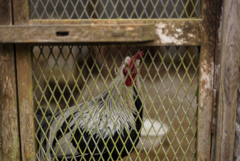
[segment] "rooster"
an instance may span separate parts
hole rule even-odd
[[[40,142],[38,156],[40,161],[49,160],[54,156],[59,160],[78,160],[76,161],[84,160],[88,161],[103,160],[118,160],[130,154],[135,148],[139,140],[142,125],[143,105],[141,98],[140,82],[138,76],[138,71],[140,64],[140,59],[144,52],[137,52],[131,59],[128,55],[117,72],[116,70],[116,77],[107,89],[106,89],[99,95],[93,99],[81,104],[76,105],[62,111],[52,112],[55,110],[44,107],[39,108],[36,114],[38,121],[42,124],[37,127],[39,130],[37,136]]]

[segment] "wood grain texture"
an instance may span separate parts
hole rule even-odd
[[[204,32],[202,33],[204,38],[201,48],[200,63],[200,70],[199,87],[198,120],[198,124],[197,149],[197,161],[206,161],[210,160],[211,144],[211,135],[212,113],[212,102],[213,102],[212,98],[213,90],[212,92],[213,87],[214,67],[214,61],[215,49],[217,29],[216,27],[217,17],[217,9],[216,4],[219,2],[216,0],[209,1],[207,0],[202,0],[202,23]]]
[[[11,4],[11,0],[0,0],[0,16],[1,14],[0,19],[0,25],[12,25],[12,19]]]
[[[13,17],[14,25],[21,25],[28,24],[29,22],[29,14],[30,12],[29,7],[29,3],[31,3],[27,0],[12,0],[13,6]]]
[[[17,44],[19,45],[16,45],[16,59],[17,69],[18,91],[19,111],[20,123],[21,143],[22,157],[22,161],[34,161],[36,157],[36,153],[35,132],[35,126],[34,113],[32,87],[32,66],[30,50],[28,45],[21,44],[21,45]]]
[[[224,0],[216,0],[216,8],[217,6],[216,13],[216,23],[214,27],[216,30],[217,31],[216,36],[215,46],[215,50],[214,63],[215,61],[214,68],[214,73],[215,71],[214,76],[215,74],[214,79],[214,89],[217,89],[218,88],[219,72],[220,57],[219,46],[220,43],[219,40],[220,23],[221,15],[221,11],[222,1]]]
[[[216,32],[215,48],[214,61],[214,68],[213,93],[213,103],[212,122],[213,120],[212,126],[211,147],[211,159],[209,160],[213,161],[215,160],[216,136],[216,119],[217,113],[216,115],[217,103],[217,97],[219,78],[219,67],[220,61],[219,44],[219,38],[220,22],[221,12],[222,0],[216,0],[215,3],[216,1],[215,7],[216,5],[216,17],[215,26],[212,26],[215,28]]]
[[[201,23],[201,19],[190,19],[192,20],[186,19],[71,19],[63,19],[65,20],[56,19],[52,20],[54,19],[48,20],[29,20],[29,25],[61,25],[65,24],[71,25],[69,24],[76,25],[98,25],[117,24],[115,25],[132,24],[152,24],[165,23],[174,25],[178,25],[176,24],[187,26],[187,24],[191,26],[192,25],[195,23]]]
[[[0,44],[0,161],[20,161],[20,154],[19,127],[17,105],[17,97],[15,71],[14,52],[12,44]],[[0,25],[12,25],[11,2],[11,0],[0,0]]]
[[[239,76],[238,82],[237,97],[237,104],[236,115],[235,130],[234,148],[233,161],[237,161],[240,160],[240,78]],[[239,73],[240,71],[240,65],[239,67]]]
[[[216,143],[215,160],[220,161],[233,160],[234,145],[235,125],[236,118],[237,96],[237,89],[239,74],[240,36],[240,1],[230,0],[228,1],[224,0],[223,3],[222,18],[221,22],[222,27],[220,32],[221,34],[221,47],[220,45],[221,60],[219,89],[218,108],[217,120]]]
[[[29,45],[20,44],[16,44],[16,55],[17,77],[18,93],[19,111],[20,123],[21,145],[21,149],[22,161],[36,161],[36,151],[35,130],[34,109],[33,105],[32,84],[32,67],[31,56],[30,52]],[[24,25],[28,24],[29,18],[29,0],[13,0],[13,13],[14,25]]]
[[[25,43],[30,42],[28,43],[65,42],[92,42],[145,42],[145,45],[201,45],[203,40],[202,33],[202,20],[188,20],[176,19],[174,20],[121,20],[123,21],[115,20],[102,20],[84,21],[85,23],[82,21],[59,20],[37,21],[33,20],[29,22],[30,26],[24,26],[2,27],[0,31],[0,42],[6,43],[8,42]],[[68,32],[68,35],[62,36],[57,36],[57,31],[63,31]]]
[[[6,45],[0,44],[0,160],[3,161],[20,161],[20,151],[19,134],[18,117],[16,91],[16,90],[15,67],[13,45]]]
[[[51,25],[45,26],[24,26],[0,27],[1,32],[0,33],[0,42],[7,43],[7,42],[24,43],[28,43],[57,42],[67,42],[65,43],[74,42],[130,42],[134,42],[149,41],[154,40],[154,28],[155,28],[153,24],[149,24],[134,25],[130,24],[128,25],[63,25],[55,26]]]

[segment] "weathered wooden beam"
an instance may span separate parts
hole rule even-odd
[[[15,45],[16,51],[16,56],[17,78],[18,92],[19,114],[20,125],[21,143],[21,151],[22,161],[36,161],[36,150],[35,131],[34,108],[33,104],[32,83],[32,66],[30,50],[29,45],[21,44],[21,45],[17,44]],[[28,24],[29,18],[29,0],[13,0],[13,13],[14,25],[24,25]]]
[[[236,116],[235,131],[234,147],[233,161],[237,161],[240,160],[240,78],[239,76],[238,83],[238,88],[237,92],[238,90],[237,97],[237,103]],[[240,66],[239,68],[239,73],[240,71]]]
[[[236,113],[237,101],[237,89],[239,74],[239,69],[240,47],[240,1],[230,0],[228,1],[223,1],[222,12],[221,28],[220,33],[220,51],[221,55],[220,72],[219,91],[218,104],[216,140],[215,160],[220,161],[233,160],[233,156],[235,129]]]
[[[219,70],[220,59],[219,46],[219,36],[220,22],[221,12],[222,0],[215,0],[216,2],[216,8],[217,6],[216,13],[216,22],[215,26],[213,26],[217,32],[216,33],[215,49],[214,62],[215,62],[214,65],[214,89],[217,89],[218,88],[218,84]]]
[[[20,153],[19,128],[17,104],[16,76],[15,70],[14,49],[12,44],[0,44],[0,161],[21,161]],[[0,25],[12,25],[11,0],[0,0]]]
[[[18,92],[19,110],[20,124],[21,140],[22,160],[25,161],[25,160],[30,161],[34,161],[36,157],[35,133],[35,126],[34,113],[33,98],[32,77],[32,67],[31,54],[29,50],[29,45],[25,44],[21,44],[23,45],[16,45],[16,58],[17,72]]]
[[[202,36],[202,20],[190,20],[176,19],[174,20],[121,20],[123,21],[116,20],[108,21],[110,20],[77,21],[64,20],[34,21],[36,20],[29,21],[30,26],[24,26],[2,27],[0,30],[0,42],[5,43],[9,42],[22,43],[61,43],[80,42],[84,43],[91,42],[145,42],[144,45],[201,45],[203,37]],[[82,22],[86,22],[85,24]]]
[[[12,19],[11,4],[11,0],[0,0],[0,16],[1,14],[0,19],[0,25],[12,25]]]
[[[198,105],[198,121],[197,152],[197,161],[206,161],[210,160],[211,144],[211,135],[212,113],[212,108],[213,96],[212,98],[213,90],[214,64],[215,49],[217,28],[215,27],[217,22],[217,0],[207,1],[209,0],[202,0],[202,22],[203,28],[202,37],[203,37],[202,41],[200,60],[199,88]]]
[[[144,25],[146,24],[138,25],[134,25],[129,25],[79,25],[51,26],[14,26],[10,27],[6,26],[0,28],[1,34],[0,42],[6,43],[5,42],[25,43],[40,42],[38,43],[45,42],[75,42],[137,42],[154,40],[154,25]]]
[[[127,24],[157,24],[161,22],[161,23],[172,24],[179,24],[184,25],[184,24],[188,25],[192,25],[194,23],[201,23],[201,19],[63,19],[65,20],[57,19],[44,19],[46,20],[40,19],[42,20],[29,20],[29,25],[61,25],[66,24],[83,25],[99,25],[116,24],[120,25]]]
[[[0,160],[3,161],[20,161],[20,154],[19,131],[18,120],[17,99],[15,71],[15,67],[14,56],[13,45],[7,44],[0,44]]]
[[[30,4],[29,0],[12,0],[13,4],[12,3],[13,11],[13,19],[14,25],[21,25],[28,24],[29,22],[29,12],[30,14],[29,7],[29,2]]]
[[[222,0],[215,0],[216,11],[214,15],[216,15],[216,17],[215,26],[211,26],[215,28],[216,34],[215,32],[216,37],[215,44],[214,64],[214,70],[213,87],[213,97],[212,122],[212,126],[211,147],[211,161],[215,161],[216,136],[216,117],[217,99],[217,95],[218,89],[217,91],[219,79],[219,66],[220,62],[219,45],[219,34],[220,24],[221,10]]]

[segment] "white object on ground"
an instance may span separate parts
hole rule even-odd
[[[143,125],[141,132],[141,137],[137,146],[135,147],[139,150],[143,149],[144,147],[147,151],[148,150],[151,148],[155,148],[159,145],[162,140],[164,136],[167,133],[169,126],[156,120],[151,120],[147,119],[142,123],[144,123],[144,127]]]

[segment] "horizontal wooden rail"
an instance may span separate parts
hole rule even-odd
[[[122,21],[118,20],[106,21],[107,20],[89,21],[58,20],[44,21],[45,20],[39,21],[33,20],[29,21],[29,25],[0,26],[0,43],[72,43],[81,42],[79,43],[95,42],[144,42],[145,45],[201,45],[202,41],[202,27],[201,20],[185,20],[180,20],[127,20],[129,21],[124,20]]]
[[[4,43],[8,43],[12,42],[16,43],[49,42],[134,42],[149,41],[154,40],[154,25],[150,24],[132,25],[133,24],[125,25],[93,25],[51,25],[33,26],[25,25],[3,26],[0,27],[0,42]]]

